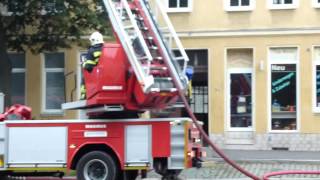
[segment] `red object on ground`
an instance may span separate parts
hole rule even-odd
[[[32,109],[29,107],[24,105],[16,104],[14,105],[13,105],[9,108],[2,114],[0,114],[0,121],[9,120],[31,120],[31,115]]]
[[[291,170],[289,171],[281,171],[268,173],[263,176],[263,180],[269,180],[270,177],[274,176],[289,175],[298,174],[313,175],[320,175],[320,171],[303,171],[295,170]]]

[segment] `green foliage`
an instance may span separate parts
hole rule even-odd
[[[29,49],[36,53],[44,51],[53,51],[58,49],[56,48],[68,48],[72,43],[76,43],[81,46],[88,39],[82,39],[96,29],[106,36],[111,36],[111,27],[108,20],[107,15],[102,4],[101,0],[0,0],[0,4],[6,7],[11,12],[2,12],[0,18],[2,25],[2,29],[0,33],[4,33],[4,41],[1,42],[3,46],[13,50],[22,51]]]

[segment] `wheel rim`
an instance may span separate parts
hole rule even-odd
[[[107,179],[108,171],[107,164],[103,161],[98,159],[94,159],[92,160],[91,160],[87,163],[86,164],[84,168],[84,176],[86,180],[103,180]]]

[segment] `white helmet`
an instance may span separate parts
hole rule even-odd
[[[102,34],[98,32],[93,32],[90,37],[89,39],[91,43],[91,45],[101,44],[104,43]]]

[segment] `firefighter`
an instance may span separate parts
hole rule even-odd
[[[188,81],[187,96],[189,99],[190,101],[192,98],[193,91],[192,84],[192,76],[193,78],[194,71],[192,66],[187,66],[186,72],[186,76],[187,76],[189,83]]]
[[[104,43],[103,37],[101,33],[97,32],[93,32],[90,36],[89,40],[90,40],[91,45],[88,50],[85,60],[82,63],[82,67],[87,71],[90,73],[91,73],[93,69],[98,63],[100,56],[102,53],[102,47]],[[82,100],[86,98],[86,91],[84,81],[84,80],[82,77],[81,90],[80,88],[81,95],[80,99],[82,99]]]

